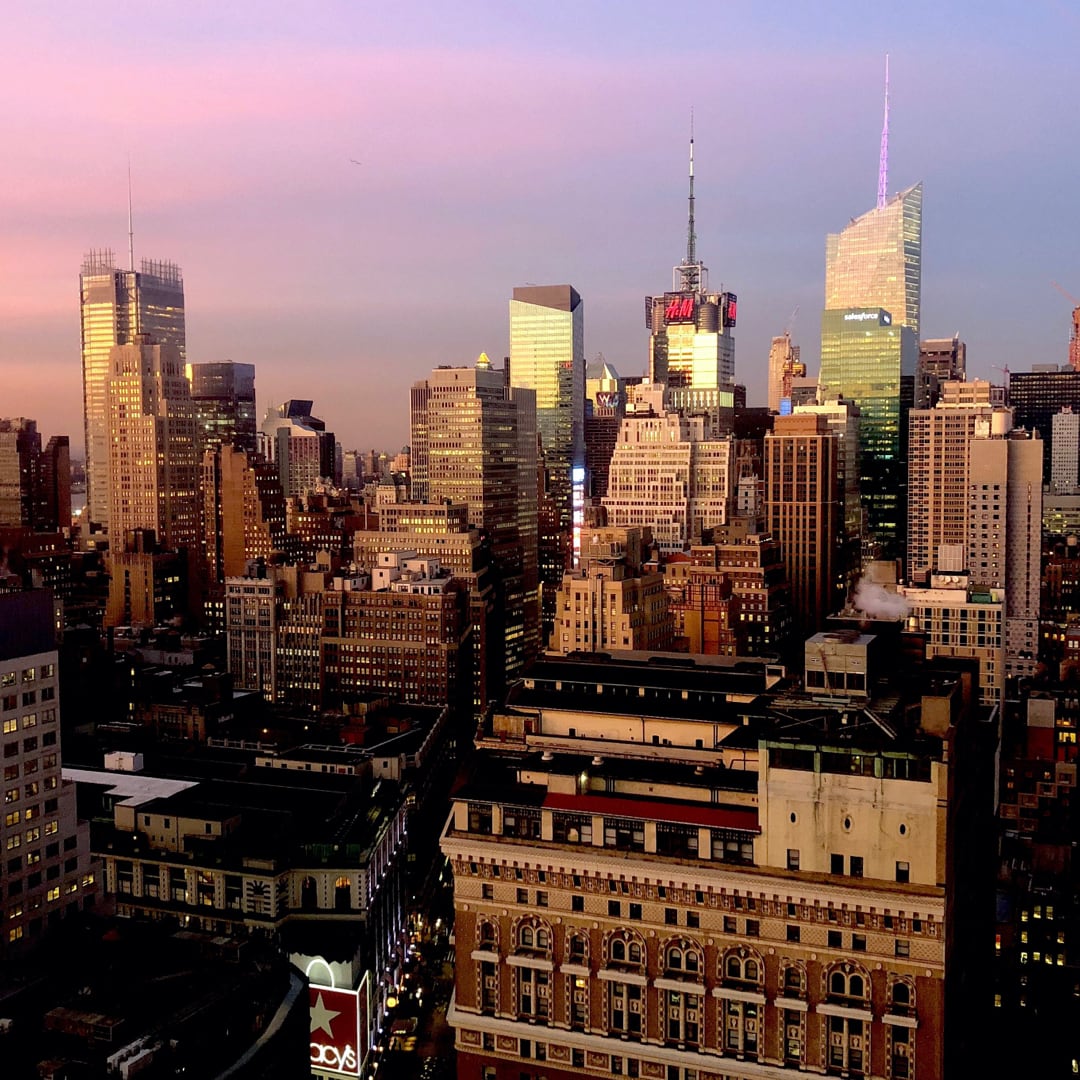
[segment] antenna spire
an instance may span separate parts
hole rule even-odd
[[[689,267],[697,263],[696,252],[694,177],[694,125],[693,108],[691,106],[689,152],[689,183],[687,251],[686,262]]]
[[[707,271],[698,258],[696,244],[694,179],[694,122],[693,109],[691,107],[689,151],[689,180],[687,245],[686,256],[682,262],[673,269],[673,288],[682,292],[699,292],[706,288]]]
[[[882,209],[886,205],[888,193],[888,153],[889,131],[889,54],[885,55],[885,86],[884,117],[880,149],[877,208]]]
[[[134,252],[133,229],[132,196],[131,165],[129,154],[127,171],[128,215],[129,264],[129,270],[134,271]]]

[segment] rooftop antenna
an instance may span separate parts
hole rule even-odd
[[[688,208],[687,264],[692,265],[696,263],[696,239],[694,213],[695,206],[694,185],[694,120],[693,107],[691,107],[690,124],[689,159],[689,185]]]
[[[675,269],[673,276],[673,286],[684,292],[697,292],[705,288],[705,269],[697,257],[696,246],[694,178],[694,124],[693,109],[691,107],[689,151],[689,181],[687,247],[686,258]]]
[[[127,176],[128,198],[128,229],[129,251],[129,270],[134,272],[134,252],[133,229],[132,196],[131,165],[129,154],[128,161]]]
[[[877,207],[880,210],[886,206],[888,191],[888,152],[889,130],[889,54],[885,56],[885,93],[884,116],[880,150]]]

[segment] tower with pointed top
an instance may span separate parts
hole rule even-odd
[[[907,412],[913,402],[921,311],[922,182],[889,197],[887,193],[889,122],[888,68],[886,60],[885,108],[879,164],[877,205],[826,239],[825,299],[822,326],[819,396],[822,401],[840,395],[860,407],[859,470],[864,522],[863,550],[865,558],[903,558],[906,538]]]
[[[698,256],[696,237],[694,175],[694,139],[692,128],[689,146],[689,176],[687,247],[685,258],[673,268],[672,291],[646,298],[645,309],[646,324],[650,331],[649,376],[651,381],[665,385],[665,404],[676,410],[708,415],[711,433],[716,436],[731,431],[733,423],[735,369],[735,345],[732,333],[736,321],[737,297],[732,292],[710,290],[707,268]]]

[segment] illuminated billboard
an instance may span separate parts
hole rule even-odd
[[[722,326],[735,328],[737,315],[737,295],[735,294],[726,292],[721,295],[721,312]]]
[[[359,1077],[368,1051],[369,1037],[368,999],[367,988],[368,977],[366,974],[359,990],[348,990],[315,985],[309,985],[310,1033],[310,1062],[312,1070],[332,1076]]]
[[[664,317],[666,323],[678,323],[694,321],[696,313],[696,296],[692,293],[666,293],[664,297]]]
[[[596,405],[601,408],[616,409],[619,407],[621,397],[618,391],[596,391],[594,397]]]

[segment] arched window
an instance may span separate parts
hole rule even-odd
[[[301,907],[305,910],[312,910],[318,907],[318,900],[317,885],[314,877],[308,876],[303,879],[301,887]]]
[[[914,1009],[914,997],[911,985],[907,982],[898,980],[891,987],[891,1009],[895,1014],[907,1015]]]
[[[785,967],[783,975],[782,987],[785,994],[790,997],[801,997],[804,992],[804,982],[802,969],[796,965],[792,964]]]
[[[568,944],[567,951],[570,961],[579,963],[586,961],[588,957],[588,940],[586,935],[582,933],[571,933],[568,938]]]
[[[495,924],[487,920],[483,920],[479,925],[479,941],[482,946],[494,946],[496,942]]]
[[[667,970],[675,972],[684,972],[688,974],[698,974],[702,967],[702,955],[698,946],[686,939],[678,939],[668,944],[664,953]]]
[[[757,987],[761,984],[763,969],[760,958],[748,948],[744,946],[729,951],[723,961],[722,971],[725,984],[743,987]]]
[[[605,947],[606,954],[610,962],[620,964],[628,964],[640,967],[644,961],[644,947],[637,935],[630,931],[620,930],[613,933],[606,939]]]
[[[868,984],[866,974],[848,962],[834,968],[829,972],[827,984],[829,997],[841,999],[849,1003],[861,1005],[865,1004],[868,994]]]
[[[351,907],[351,882],[349,877],[344,875],[338,877],[335,882],[335,909],[340,911],[349,910]]]
[[[535,940],[536,948],[544,950],[548,949],[550,944],[550,937],[548,931],[540,927],[536,932]]]
[[[534,943],[534,932],[532,926],[526,925],[520,928],[519,935],[519,943],[522,948],[532,948]]]

